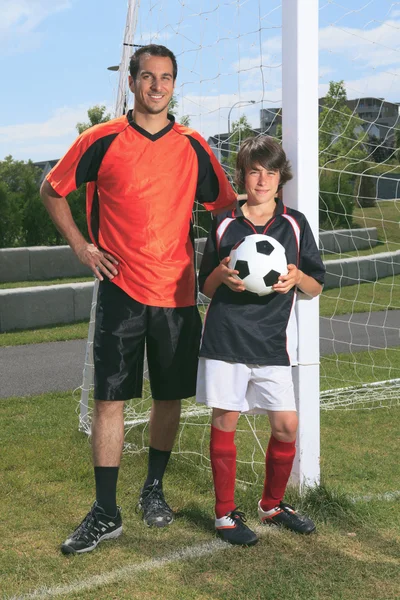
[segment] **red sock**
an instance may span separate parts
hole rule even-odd
[[[295,441],[291,442],[283,442],[279,441],[271,435],[267,449],[265,462],[266,466],[266,474],[261,504],[261,508],[265,511],[271,510],[278,505],[282,501],[290,475],[296,451],[295,445]]]
[[[235,508],[234,496],[235,488],[236,466],[236,447],[234,441],[235,432],[226,432],[211,426],[210,453],[214,484],[215,495],[216,499],[215,510],[216,517],[220,518]]]

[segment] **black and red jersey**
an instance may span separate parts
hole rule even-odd
[[[286,294],[273,293],[265,296],[258,296],[249,292],[235,292],[222,283],[217,289],[208,308],[203,333],[200,355],[202,357],[248,364],[279,366],[286,366],[297,363],[297,327],[294,308],[297,293],[292,289]],[[244,217],[239,204],[235,210],[223,213],[215,218],[205,246],[199,277],[200,290],[202,291],[206,279],[218,265],[222,259],[228,256],[233,246],[244,237],[255,233],[268,235],[276,239],[284,246],[288,265],[293,264],[323,285],[324,281],[325,268],[308,222],[303,214],[287,207],[279,199],[274,216],[264,226],[256,226]]]
[[[115,256],[119,263],[119,274],[112,280],[129,295],[143,304],[164,307],[180,307],[194,305],[196,301],[196,280],[194,264],[194,249],[191,222],[195,198],[208,210],[226,207],[235,201],[236,196],[229,183],[222,168],[204,139],[194,130],[175,123],[174,118],[169,115],[169,124],[157,134],[151,134],[133,122],[131,110],[127,115],[93,127],[85,131],[72,145],[66,154],[48,174],[47,179],[57,193],[65,197],[83,183],[87,183],[87,216],[90,238],[95,245]]]

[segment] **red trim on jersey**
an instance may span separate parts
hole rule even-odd
[[[263,233],[265,235],[267,230],[268,230],[271,225],[272,225],[276,218],[274,217],[267,225],[264,230]]]

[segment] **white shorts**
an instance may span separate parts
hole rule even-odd
[[[290,366],[279,366],[249,365],[205,358],[200,358],[198,367],[196,401],[211,407],[231,411],[237,411],[249,414],[260,414],[269,411],[296,411],[296,407],[292,377]]]

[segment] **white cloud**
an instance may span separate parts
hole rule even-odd
[[[387,66],[400,63],[399,38],[400,20],[388,20],[373,28],[369,29],[328,26],[320,29],[319,34],[319,47],[320,51],[326,51],[332,54],[333,61],[335,54],[344,55],[347,61],[354,61],[365,67],[374,68]]]
[[[63,107],[56,110],[49,119],[43,122],[23,123],[4,126],[0,126],[0,159],[9,154],[18,159],[46,160],[52,158],[57,158],[62,155],[77,136],[76,123],[87,120],[87,104],[76,107]]]
[[[0,47],[3,54],[11,54],[23,52],[39,46],[41,39],[41,34],[37,29],[40,24],[51,14],[71,8],[72,0],[0,0]]]

